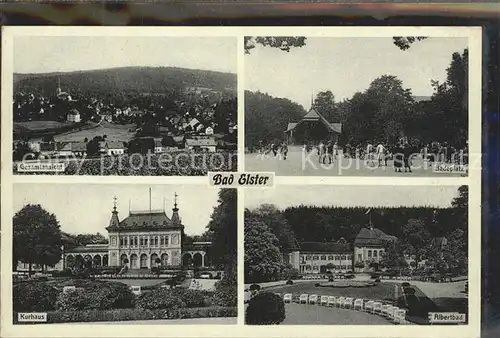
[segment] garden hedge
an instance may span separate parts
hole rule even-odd
[[[43,282],[35,281],[25,281],[27,282],[15,283],[13,286],[13,307],[14,311],[23,312],[44,312],[54,310],[56,306],[56,303],[59,292],[57,289]]]
[[[285,318],[285,307],[283,299],[279,296],[270,292],[261,292],[249,300],[245,315],[245,321],[247,325],[279,325]]]
[[[141,320],[172,319],[205,318],[228,317],[237,317],[237,307],[207,307],[205,308],[188,308],[167,310],[163,309],[152,310],[146,309],[125,309],[103,310],[70,311],[66,312],[47,312],[47,323],[89,322]],[[17,313],[14,313],[14,324],[37,324],[35,323],[17,323]]]

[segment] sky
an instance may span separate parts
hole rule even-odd
[[[100,233],[107,237],[106,227],[108,226],[113,206],[113,197],[117,196],[117,207],[119,219],[122,220],[128,216],[130,198],[131,202],[131,211],[149,210],[149,187],[152,197],[151,210],[163,210],[163,198],[166,198],[165,207],[167,216],[171,218],[174,201],[174,192],[178,194],[178,203],[179,213],[187,235],[201,235],[206,229],[211,217],[213,210],[218,204],[218,189],[202,185],[144,185],[140,184],[126,185],[104,184],[95,185],[89,184],[15,184],[13,195],[13,212],[15,213],[28,203],[39,204],[47,211],[55,214],[61,225],[61,230],[72,234],[87,233]]]
[[[409,206],[449,207],[453,198],[458,196],[458,186],[331,186],[320,186],[316,185],[306,186],[292,186],[282,185],[273,189],[260,189],[257,194],[253,189],[246,190],[245,197],[245,208],[253,209],[264,203],[273,204],[280,209],[284,209],[291,206],[297,206],[301,204],[315,206],[328,206],[351,207],[357,206],[364,207],[390,207]]]
[[[391,37],[366,37],[345,38],[315,37],[307,38],[305,46],[285,52],[278,49],[256,45],[245,58],[245,89],[267,93],[272,96],[287,98],[302,105],[306,109],[310,108],[312,95],[329,89],[334,94],[337,101],[352,97],[354,93],[365,90],[373,80],[382,75],[394,75],[403,81],[404,88],[410,88],[414,96],[432,96],[431,80],[445,81],[446,71],[451,61],[453,52],[462,52],[468,47],[467,38],[443,38],[433,37],[414,43],[409,50],[403,51],[394,45]]]
[[[237,41],[235,37],[125,37],[61,36],[43,37],[17,36],[14,42],[14,73],[34,73],[63,72],[133,66],[166,66],[237,73]]]

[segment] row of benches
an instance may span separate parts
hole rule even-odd
[[[349,297],[343,297],[327,296],[325,295],[319,296],[315,294],[302,294],[299,296],[294,298],[293,294],[289,293],[285,293],[284,295],[277,293],[278,296],[283,297],[283,301],[286,303],[291,303],[295,300],[300,304],[310,304],[321,305],[331,307],[343,308],[362,311],[383,316],[398,324],[406,324],[406,310],[392,305],[377,301],[361,299],[356,299]]]

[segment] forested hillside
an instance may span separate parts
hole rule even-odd
[[[189,69],[170,67],[125,67],[106,69],[61,73],[37,74],[14,74],[14,91],[23,91],[39,93],[47,96],[55,94],[59,79],[62,89],[73,95],[81,96],[92,95],[114,92],[132,94],[141,94],[145,93],[156,94],[168,92],[174,88],[199,87],[219,91],[236,91],[237,78],[235,74],[216,72],[204,70]]]

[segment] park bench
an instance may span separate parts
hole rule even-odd
[[[345,308],[349,308],[349,309],[353,308],[353,305],[354,299],[350,297],[348,297],[344,299],[344,306]]]
[[[382,310],[381,311],[383,316],[386,317],[388,316],[388,310],[391,305],[387,304],[383,304],[382,306]]]
[[[392,320],[394,320],[394,315],[396,310],[400,308],[390,305],[387,310],[387,317]]]
[[[301,294],[299,298],[299,303],[303,303],[303,302],[307,304],[308,300],[308,294]]]
[[[314,294],[313,294],[309,296],[309,300],[308,303],[311,304],[317,304],[318,302],[318,295]]]
[[[286,304],[287,302],[292,303],[292,294],[290,293],[285,293],[283,299]]]
[[[373,307],[373,313],[376,313],[381,314],[382,312],[382,303],[380,302],[374,302]]]
[[[354,310],[358,309],[361,310],[363,309],[363,299],[358,299],[354,300],[353,310],[354,308]]]
[[[372,312],[373,311],[374,301],[370,300],[365,303],[365,308],[364,306],[365,311],[370,312]]]
[[[336,303],[337,307],[341,308],[342,307],[344,303],[345,297],[338,297]]]
[[[328,296],[328,299],[327,306],[330,306],[335,307],[336,303],[336,297],[334,296]]]
[[[323,305],[327,305],[328,303],[328,296],[322,295],[324,296],[321,296],[320,300],[320,304]]]
[[[394,311],[394,319],[395,323],[402,324],[404,324],[406,320],[406,310],[402,309],[398,309]]]

